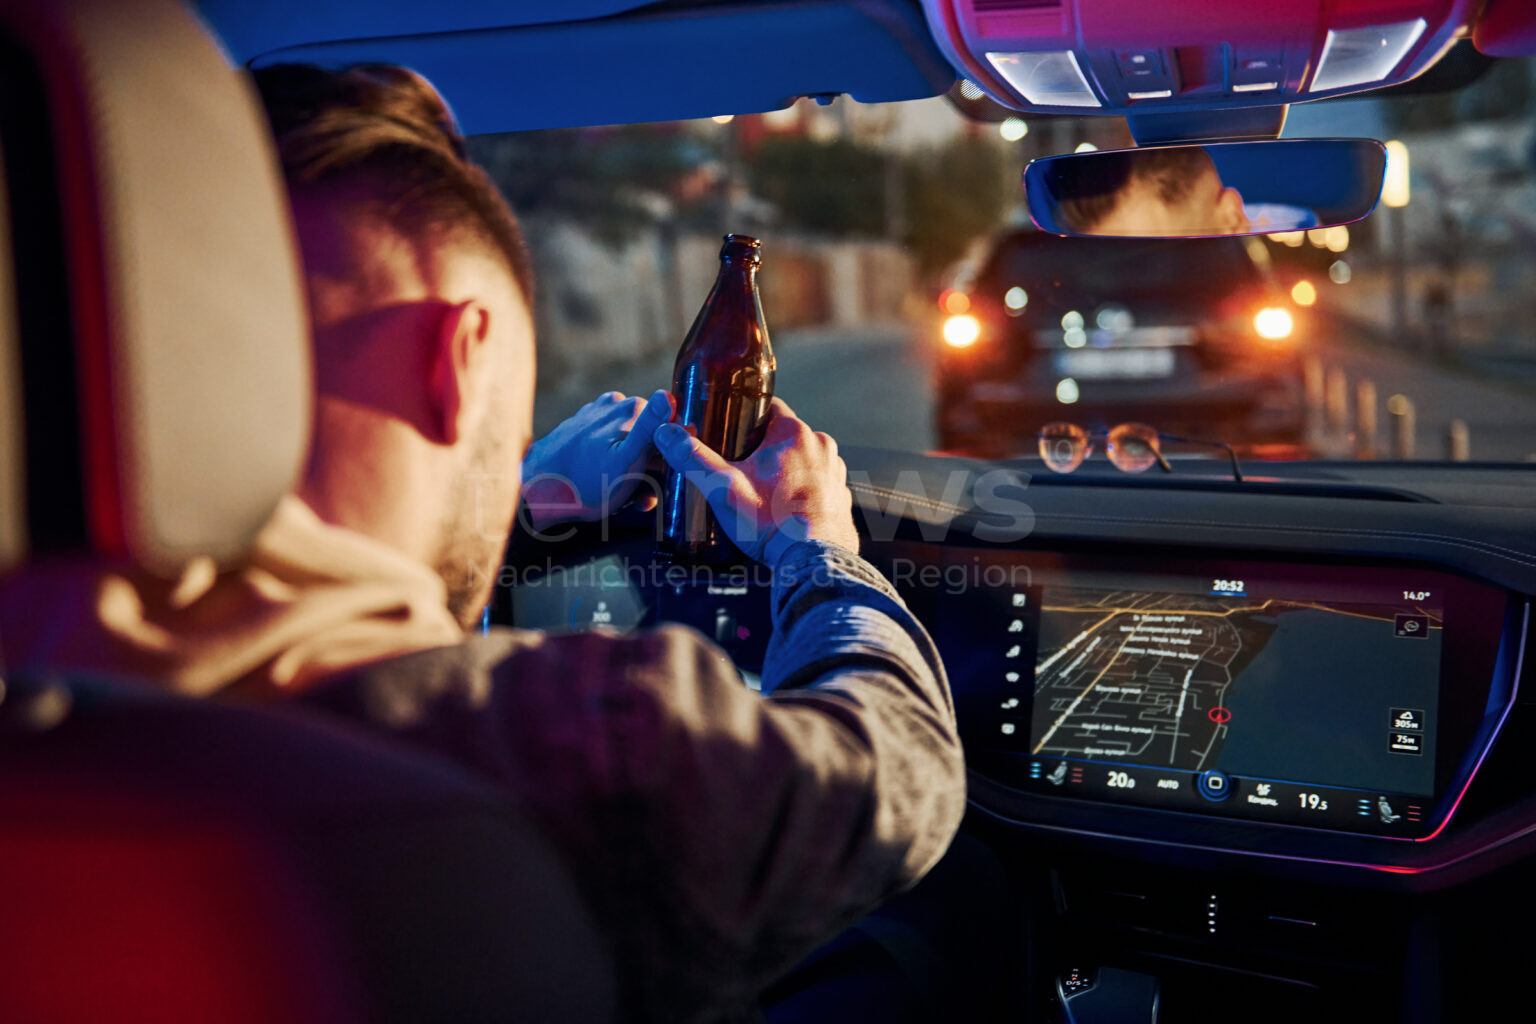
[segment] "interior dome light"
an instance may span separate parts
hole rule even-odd
[[[1428,27],[1424,18],[1412,21],[1344,30],[1329,30],[1309,92],[1320,92],[1377,82],[1389,75]]]
[[[985,57],[1002,78],[1032,105],[1065,107],[1100,107],[1101,103],[1090,87],[1074,54],[1070,51],[1048,52],[988,52]]]

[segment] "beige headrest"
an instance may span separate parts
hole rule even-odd
[[[0,0],[0,28],[32,56],[46,98],[70,306],[68,338],[29,335],[23,315],[17,345],[5,344],[9,316],[5,259],[0,264],[0,399],[10,416],[18,365],[30,385],[29,353],[49,344],[71,344],[80,452],[59,451],[59,459],[79,458],[85,529],[80,548],[108,558],[126,557],[152,571],[170,574],[199,554],[225,561],[238,557],[296,476],[306,451],[311,403],[309,346],[297,251],[269,131],[245,72],[231,67],[212,37],[184,7],[172,0]],[[17,445],[11,421],[0,421],[0,566],[28,520],[15,514]],[[59,394],[24,394],[28,422],[36,432],[36,404],[59,402]],[[40,473],[37,444],[26,445],[26,479]],[[38,533],[39,511],[33,500],[30,525]]]

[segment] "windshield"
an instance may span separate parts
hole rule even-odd
[[[1127,305],[1145,313],[1160,313],[1175,317],[1217,308],[1229,298],[1263,290],[1267,278],[1249,255],[1244,241],[1235,238],[1193,239],[1179,242],[1171,259],[1168,241],[1135,239],[1062,238],[1028,228],[1002,238],[979,275],[971,294],[1001,296],[1006,309],[1011,288],[1022,288],[1026,302],[1019,309],[1028,309],[1034,317],[1060,317],[1075,310],[1093,311]]]
[[[1502,60],[1457,91],[1330,101],[1292,107],[1284,137],[1360,136],[1382,139],[1410,167],[1399,196],[1356,225],[1240,239],[1190,240],[1061,239],[1035,231],[1023,209],[1019,174],[1032,157],[1130,144],[1123,119],[1019,116],[975,121],[948,97],[886,105],[800,102],[783,111],[672,123],[478,136],[472,145],[524,221],[538,274],[539,387],[535,426],[545,430],[601,390],[643,394],[670,383],[674,355],[715,276],[721,235],[739,232],[762,238],[761,296],[778,362],[777,393],[811,424],[846,444],[1003,457],[1034,456],[1045,424],[1066,421],[1093,431],[1130,421],[1230,445],[1249,458],[1530,461],[1536,450],[1536,61]]]

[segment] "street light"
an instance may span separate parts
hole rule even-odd
[[[1387,158],[1381,200],[1392,212],[1390,216],[1393,240],[1392,259],[1392,317],[1393,337],[1400,339],[1404,337],[1407,329],[1407,243],[1405,218],[1401,211],[1408,204],[1410,193],[1408,147],[1399,139],[1386,142]]]
[[[1398,139],[1386,142],[1387,158],[1381,200],[1387,207],[1400,208],[1408,205],[1410,194],[1410,174],[1409,152],[1407,146]]]

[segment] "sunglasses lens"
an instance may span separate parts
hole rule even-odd
[[[1070,473],[1083,463],[1090,451],[1090,439],[1086,431],[1074,424],[1063,422],[1054,422],[1042,428],[1038,435],[1040,457],[1051,470],[1058,473]]]
[[[1122,471],[1136,473],[1142,472],[1154,465],[1157,461],[1159,450],[1159,436],[1155,429],[1144,424],[1128,423],[1116,426],[1108,432],[1106,454],[1114,465]]]

